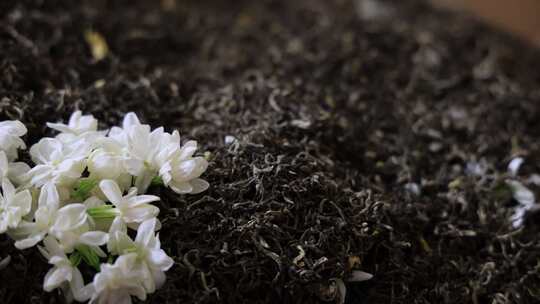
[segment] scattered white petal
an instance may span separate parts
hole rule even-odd
[[[465,170],[466,174],[474,176],[485,176],[487,172],[487,165],[484,159],[478,162],[476,161],[471,161],[467,162]]]
[[[524,218],[528,210],[534,207],[535,203],[535,196],[533,192],[518,181],[512,180],[507,180],[506,182],[510,187],[513,194],[513,198],[520,204],[514,208],[514,212],[510,219],[514,228],[520,228],[523,224]]]
[[[524,161],[525,160],[521,157],[517,157],[513,159],[510,162],[508,166],[508,170],[511,175],[513,176],[517,176],[519,170]]]
[[[409,192],[415,195],[419,195],[421,194],[421,190],[420,186],[416,183],[408,183],[404,185],[404,189]]]
[[[229,145],[233,143],[238,140],[233,136],[231,135],[227,135],[226,137],[225,135],[224,141],[226,145]]]
[[[365,281],[369,280],[373,278],[373,275],[369,273],[357,270],[355,271],[353,271],[352,274],[351,278],[348,279],[348,281],[353,282],[358,282]]]
[[[531,174],[528,179],[527,182],[535,185],[540,186],[540,175],[538,174]]]

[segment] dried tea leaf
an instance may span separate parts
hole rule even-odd
[[[90,30],[84,31],[84,37],[90,49],[92,56],[95,61],[101,61],[107,56],[109,52],[109,48],[107,43],[104,37],[100,33]]]

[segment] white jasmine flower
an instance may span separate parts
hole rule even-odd
[[[62,123],[47,123],[47,127],[57,130],[61,132],[66,133],[77,135],[80,135],[87,132],[93,132],[97,131],[98,122],[93,115],[82,115],[82,111],[75,111],[70,117],[67,125]]]
[[[14,183],[18,185],[24,184],[27,179],[27,174],[30,168],[27,164],[21,162],[17,162],[9,163],[7,156],[4,151],[0,151],[0,182],[6,179],[8,179]]]
[[[21,221],[22,217],[26,215],[30,212],[32,204],[32,197],[29,190],[18,192],[7,178],[2,181],[2,195],[0,195],[0,233],[4,233],[9,228],[13,229],[17,227]]]
[[[133,176],[129,174],[124,165],[123,147],[116,141],[110,138],[105,137],[99,142],[99,146],[90,153],[86,162],[89,174],[88,179],[97,183],[101,180],[109,179],[116,181],[122,190],[126,190],[130,188],[132,184]],[[99,187],[95,187],[92,191],[92,194],[101,198],[105,198]]]
[[[111,231],[112,236],[108,245],[109,250],[118,254],[137,253],[138,266],[140,270],[142,282],[147,292],[152,293],[165,282],[165,272],[173,266],[174,262],[161,248],[159,236],[155,234],[156,228],[158,221],[154,218],[142,222],[137,231],[137,235],[134,241],[130,239],[125,230],[126,229],[119,224],[115,231]]]
[[[32,247],[42,240],[43,240],[56,220],[57,212],[59,208],[59,196],[54,184],[49,183],[42,187],[41,190],[38,201],[38,207],[34,215],[34,221],[32,222],[23,221],[14,229],[9,234],[16,239],[15,247],[21,250]]]
[[[87,162],[88,170],[90,174],[89,178],[99,180],[108,179],[115,180],[124,179],[127,175],[131,183],[131,178],[128,173],[124,166],[124,161],[123,157],[119,154],[112,152],[107,151],[104,149],[95,149],[90,155]]]
[[[90,231],[89,219],[86,207],[84,204],[72,204],[62,207],[56,214],[56,218],[50,229],[50,233],[58,239],[64,251],[68,252],[72,252],[77,245],[86,245],[93,249],[98,255],[103,257],[107,255],[98,247],[107,243],[108,237],[107,233],[100,231]]]
[[[120,219],[122,218],[117,217],[113,221],[109,228],[109,236],[107,244],[107,249],[109,253],[116,255],[121,255],[124,249],[128,247],[123,241],[126,237],[129,238],[127,234],[128,232],[126,224]],[[156,222],[155,231],[159,230],[161,228],[161,224],[156,217]]]
[[[192,157],[197,148],[197,143],[193,141],[188,142],[181,149],[179,132],[175,131],[171,134],[164,131],[163,126],[152,131],[149,125],[141,124],[135,114],[129,112],[123,122],[123,128],[112,128],[109,136],[125,146],[125,157],[124,164],[128,172],[136,177],[135,184],[140,193],[145,192],[154,177],[159,175],[167,186],[179,193],[198,193],[208,189],[208,183],[198,177],[206,170],[208,163],[203,157]]]
[[[199,178],[206,170],[208,166],[208,162],[202,157],[192,157],[197,148],[197,143],[194,141],[189,141],[180,149],[173,154],[170,160],[163,164],[160,169],[159,174],[165,185],[169,186],[174,191],[180,194],[189,193],[195,194],[205,191],[209,186],[208,182]]]
[[[0,150],[4,150],[10,162],[14,160],[18,157],[17,149],[25,149],[26,147],[24,141],[20,138],[28,132],[24,124],[17,120],[18,121],[4,121],[0,122]]]
[[[126,132],[132,128],[136,126],[146,126],[149,128],[151,127],[148,125],[142,125],[139,120],[136,114],[132,112],[130,112],[125,115],[122,123],[122,127],[112,127],[109,132],[108,136],[113,139],[125,146],[129,145],[128,144],[128,140]]]
[[[146,125],[134,125],[125,131],[127,142],[125,148],[127,152],[124,163],[127,170],[132,175],[137,177],[135,181],[135,185],[141,193],[146,191],[151,182],[152,178],[156,176],[159,169],[156,159],[160,150],[168,147],[162,142],[170,138],[164,134],[163,128],[160,128],[150,131],[150,126]]]
[[[71,294],[77,301],[87,301],[91,296],[83,291],[84,283],[82,275],[79,270],[69,259],[58,242],[51,236],[49,236],[44,239],[43,243],[46,247],[38,247],[43,255],[53,267],[45,275],[43,288],[46,292],[50,292],[55,289],[61,287],[66,291],[67,291],[66,298],[69,298]]]
[[[49,182],[63,186],[69,187],[73,185],[81,175],[85,167],[85,158],[90,152],[90,148],[88,144],[85,140],[80,140],[68,145],[54,138],[43,138],[36,144],[31,147],[30,152],[32,159],[37,165],[28,172],[31,177],[31,183],[35,186],[40,187]]]
[[[125,196],[116,182],[112,180],[104,180],[99,183],[100,188],[109,201],[113,204],[115,208],[109,208],[106,206],[113,207],[109,205],[103,206],[104,209],[95,213],[99,216],[100,212],[106,215],[111,214],[121,218],[125,223],[130,224],[131,227],[137,227],[139,223],[151,218],[155,218],[159,212],[159,208],[148,203],[160,200],[159,197],[151,195],[137,195],[137,189],[132,187]]]
[[[146,291],[140,281],[140,273],[134,267],[137,260],[137,255],[133,253],[119,256],[113,265],[105,263],[101,265],[101,271],[94,276],[93,283],[84,288],[92,294],[89,304],[110,304],[114,303],[128,304],[132,303],[131,296],[135,296],[142,301],[146,300],[147,296]]]

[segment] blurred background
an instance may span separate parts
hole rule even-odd
[[[436,5],[457,10],[461,10],[472,14],[494,26],[516,35],[540,47],[540,0],[447,0],[431,0]]]

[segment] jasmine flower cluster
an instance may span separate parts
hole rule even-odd
[[[71,116],[68,123],[47,123],[47,127],[61,132],[54,137],[43,138],[28,149],[34,167],[16,161],[19,149],[25,149],[26,145],[21,138],[28,131],[20,121],[0,121],[0,233],[6,233],[15,240],[15,247],[22,250],[36,246],[52,267],[44,279],[44,291],[60,288],[68,300],[93,303],[131,303],[132,295],[142,300],[165,283],[165,273],[175,262],[161,248],[158,232],[161,226],[157,218],[160,209],[152,204],[160,200],[157,196],[145,194],[151,184],[163,185],[180,194],[195,194],[206,190],[210,184],[199,177],[207,170],[208,162],[204,157],[196,156],[197,142],[189,141],[182,145],[178,131],[167,133],[163,127],[155,129],[146,124],[142,124],[134,113],[127,113],[121,127],[113,127],[109,130],[98,130],[98,121],[92,116],[76,111]],[[85,282],[79,267],[91,269],[94,274],[92,281]]]

